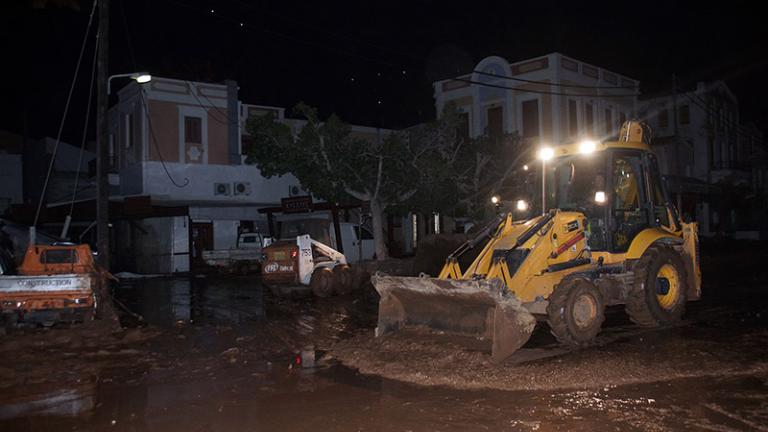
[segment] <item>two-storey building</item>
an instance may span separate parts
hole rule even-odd
[[[497,56],[486,57],[477,64],[472,73],[435,82],[433,86],[437,113],[442,113],[446,103],[452,103],[464,114],[466,134],[471,137],[483,135],[498,137],[508,133],[517,132],[528,146],[557,145],[586,138],[604,138],[616,135],[623,121],[635,115],[639,82],[623,75],[567,57],[558,52],[514,63]]]
[[[754,225],[747,216],[755,212],[751,205],[742,198],[761,189],[765,170],[762,165],[753,163],[762,155],[762,134],[754,125],[742,124],[740,120],[738,100],[723,81],[699,82],[693,90],[685,89],[646,96],[640,101],[640,114],[651,126],[654,133],[653,148],[659,158],[661,171],[667,178],[669,188],[683,215],[699,221],[701,232],[705,235],[754,229],[748,225]],[[746,193],[733,193],[739,190]]]

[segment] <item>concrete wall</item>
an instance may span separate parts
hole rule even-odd
[[[122,221],[117,224],[115,251],[118,271],[129,271],[144,274],[157,274],[189,271],[189,235],[188,218],[184,216],[152,218],[128,221]]]
[[[213,223],[214,245],[214,249],[231,249],[237,247],[237,239],[240,222],[235,220],[214,220]]]

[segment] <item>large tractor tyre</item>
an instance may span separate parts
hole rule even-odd
[[[547,320],[551,332],[561,344],[572,346],[582,346],[589,345],[600,331],[604,318],[604,312],[605,306],[602,294],[598,287],[589,280],[582,278],[568,278],[558,283],[550,296],[547,311],[548,316]]]
[[[669,247],[661,245],[650,246],[633,267],[634,275],[634,284],[629,294],[625,308],[631,320],[638,325],[649,327],[657,327],[670,325],[680,320],[684,312],[686,300],[686,292],[688,285],[688,277],[683,260],[679,253]]]
[[[334,279],[332,270],[326,267],[318,267],[313,272],[310,281],[310,288],[315,296],[323,298],[331,296],[334,291]]]
[[[352,271],[349,265],[343,264],[339,264],[334,267],[332,271],[334,279],[334,286],[336,294],[340,295],[344,295],[350,293],[353,288],[353,276]]]

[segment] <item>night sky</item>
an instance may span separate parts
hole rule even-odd
[[[692,87],[696,81],[724,78],[741,102],[743,120],[754,121],[764,132],[768,124],[767,91],[763,80],[768,64],[765,46],[768,25],[753,3],[732,1],[712,7],[701,2],[587,2],[570,2],[555,6],[550,2],[353,2],[349,3],[227,0],[112,0],[110,43],[110,74],[146,70],[155,75],[207,81],[238,80],[242,102],[291,107],[301,100],[320,108],[323,115],[335,112],[348,122],[373,126],[404,127],[435,118],[431,81],[470,71],[483,56],[498,55],[515,61],[556,51],[641,80],[644,94],[671,89],[673,73],[683,87]],[[0,129],[21,133],[25,128],[32,137],[56,135],[92,2],[70,0],[77,8],[66,7],[67,0],[2,1],[0,16],[3,66]],[[64,131],[64,140],[77,144],[81,133],[94,44],[90,37],[70,116]],[[113,82],[118,89],[125,81]]]

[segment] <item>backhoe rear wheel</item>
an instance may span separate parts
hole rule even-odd
[[[579,346],[587,345],[592,342],[599,332],[604,320],[604,301],[601,293],[597,286],[586,278],[568,278],[558,283],[550,296],[547,311],[548,316],[547,320],[552,334],[564,345]]]
[[[679,253],[667,246],[661,245],[650,246],[633,267],[635,281],[624,308],[632,321],[641,326],[652,327],[667,326],[680,320],[684,312],[688,277],[683,260]]]
[[[315,296],[323,298],[331,296],[334,291],[334,279],[332,270],[326,267],[318,267],[313,272],[310,281],[310,288]]]

